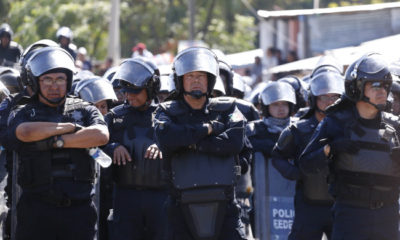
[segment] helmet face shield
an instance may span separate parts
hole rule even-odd
[[[139,93],[142,89],[146,89],[149,99],[155,98],[158,92],[160,87],[159,76],[157,76],[155,70],[149,65],[145,62],[139,59],[129,59],[123,62],[122,62],[114,76],[113,75],[112,84],[114,88],[119,87],[123,88],[123,91],[133,93]]]
[[[76,87],[75,91],[76,95],[81,97],[84,100],[92,103],[96,103],[103,100],[117,100],[117,98],[114,91],[111,83],[107,79],[99,77],[94,77],[79,82]]]
[[[131,85],[132,85],[133,88],[145,88],[150,80],[152,79],[154,74],[154,70],[149,66],[145,63],[138,60],[129,59],[129,60],[123,62],[115,74],[113,78],[113,80],[118,80],[122,83],[122,82],[126,82]]]
[[[218,67],[218,63],[217,63],[215,54],[209,50],[205,48],[190,48],[192,49],[187,49],[179,54],[176,58],[174,65],[175,72],[177,76],[183,76],[184,74],[196,71],[202,71],[210,74],[216,77],[219,71]]]
[[[319,96],[327,94],[338,94],[342,95],[345,91],[344,86],[344,78],[340,75],[338,73],[330,72],[323,72],[313,77],[311,81],[310,88],[311,94],[314,96]]]
[[[388,64],[381,54],[376,53],[373,53],[365,55],[349,66],[346,72],[345,77],[345,88],[346,96],[353,101],[357,101],[361,100],[365,98],[364,93],[364,89],[366,82],[385,82],[387,86],[391,85],[392,81],[392,76],[389,69]],[[390,91],[390,86],[388,90]]]
[[[216,56],[210,49],[202,47],[193,47],[184,50],[177,55],[174,60],[173,66],[173,70],[175,75],[174,79],[177,92],[178,95],[184,92],[183,87],[183,76],[188,73],[195,72],[203,72],[207,73],[208,87],[207,94],[211,94],[215,84],[217,76],[219,75],[219,71],[218,60]]]
[[[283,82],[270,82],[265,88],[260,95],[261,103],[266,106],[270,105],[272,103],[280,101],[286,101],[293,104],[296,104],[296,99],[295,92],[293,88],[290,84]]]
[[[34,93],[38,93],[38,78],[42,75],[48,72],[58,69],[62,72],[65,72],[67,75],[67,91],[70,91],[72,85],[72,81],[73,75],[76,71],[74,63],[75,62],[71,55],[65,50],[59,47],[43,47],[45,48],[38,49],[29,59],[25,67],[28,75],[27,80],[27,84],[31,86]]]
[[[63,68],[69,70],[73,73],[76,71],[75,68],[74,61],[71,55],[64,50],[60,48],[53,48],[47,47],[42,49],[45,51],[39,51],[31,57],[27,65],[29,69],[33,76],[38,77],[47,72],[51,70],[59,68]]]

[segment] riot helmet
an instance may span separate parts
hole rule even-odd
[[[73,79],[71,88],[70,92],[71,94],[75,94],[76,93],[75,90],[79,82],[84,81],[91,78],[95,77],[94,73],[88,70],[82,70],[73,75]]]
[[[341,95],[345,92],[344,85],[344,80],[343,76],[336,72],[326,71],[313,76],[310,83],[309,100],[311,110],[316,110],[322,112],[325,110],[318,109],[316,102],[318,96],[329,94],[336,94]]]
[[[330,71],[331,72],[335,72],[341,75],[343,74],[343,66],[337,59],[332,56],[328,55],[324,56],[322,56],[319,60],[316,66],[312,72],[311,74],[311,78],[322,72]]]
[[[67,92],[69,92],[72,84],[73,74],[75,71],[74,59],[72,57],[67,51],[59,47],[43,47],[45,48],[38,49],[29,59],[26,65],[27,77],[27,82],[33,91],[33,95],[41,94],[39,84],[39,77],[50,72],[64,72],[67,76]],[[48,100],[50,99],[44,98],[50,102],[56,104],[60,103],[63,99],[63,98],[56,101]]]
[[[289,103],[289,114],[290,116],[293,112],[294,105],[296,104],[296,96],[294,88],[288,83],[286,82],[269,82],[260,94],[259,96],[259,100],[261,105],[263,116],[267,117],[270,116],[268,106],[273,103],[280,101],[285,101]]]
[[[19,62],[21,68],[20,72],[21,78],[20,78],[22,87],[23,86],[27,86],[27,74],[26,69],[25,67],[29,59],[37,50],[42,48],[51,46],[53,47],[57,47],[58,45],[57,43],[51,40],[47,39],[42,39],[28,46],[22,54]]]
[[[349,66],[345,74],[345,93],[348,98],[353,102],[362,101],[369,103],[374,106],[379,110],[385,109],[385,105],[381,104],[377,105],[370,102],[368,97],[364,96],[364,87],[367,82],[379,82],[386,90],[388,94],[390,92],[390,88],[392,84],[392,77],[388,65],[386,61],[381,54],[377,53],[370,53],[363,56]]]
[[[155,71],[150,65],[143,61],[139,59],[129,59],[122,62],[118,70],[113,77],[113,81],[119,80],[120,85],[125,92],[138,93],[143,89],[146,89],[148,97],[150,101],[154,99],[160,87],[159,77],[157,76]]]
[[[14,33],[13,32],[13,31],[9,24],[5,23],[4,23],[0,25],[0,38],[2,38],[4,36],[8,36],[11,42]]]
[[[277,80],[279,82],[284,82],[288,83],[292,86],[295,91],[296,98],[296,102],[294,111],[296,112],[299,108],[302,108],[306,106],[307,93],[308,85],[297,77],[293,75],[289,75],[287,76],[286,76]]]
[[[0,70],[0,80],[11,93],[17,93],[21,91],[22,89],[19,78],[20,78],[20,73],[16,70],[12,68],[8,67],[1,67]]]
[[[177,95],[180,96],[187,94],[199,98],[203,96],[203,93],[193,92],[185,92],[183,85],[183,79],[184,75],[188,73],[197,71],[206,73],[208,82],[207,91],[206,95],[210,96],[213,89],[216,81],[216,77],[219,75],[218,60],[215,54],[210,49],[202,47],[192,47],[184,50],[179,53],[175,58],[173,64],[174,79]]]
[[[56,34],[57,40],[58,38],[59,42],[61,37],[65,37],[66,38],[70,40],[68,41],[72,41],[73,39],[73,33],[69,27],[63,26],[61,27],[57,30]]]
[[[243,99],[245,94],[246,89],[246,85],[243,80],[241,76],[239,74],[235,73],[233,73],[233,81],[232,96],[241,99]]]
[[[232,96],[233,92],[233,70],[230,64],[223,60],[219,60],[219,73],[222,80],[223,81],[227,97],[228,96]]]
[[[90,102],[94,104],[100,102],[98,101],[107,100],[116,101],[117,99],[113,89],[112,85],[109,80],[98,76],[93,76],[78,82],[74,92],[76,96],[78,96],[84,100]]]
[[[4,100],[4,98],[5,98],[10,95],[10,92],[2,82],[0,80],[0,102]]]

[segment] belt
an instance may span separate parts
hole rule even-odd
[[[67,207],[78,206],[82,205],[89,204],[92,202],[92,198],[84,199],[77,199],[71,198],[67,196],[61,196],[49,193],[45,193],[47,194],[42,194],[26,196],[27,200],[36,200],[46,204],[58,207]]]
[[[391,190],[387,191],[378,190],[378,189],[355,186],[338,185],[340,186],[336,186],[336,202],[341,203],[347,204],[358,207],[373,209],[378,209],[390,205],[397,204],[398,199],[399,195],[398,191]]]

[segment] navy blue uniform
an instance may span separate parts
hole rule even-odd
[[[3,233],[3,238],[8,240],[11,236],[11,219],[12,189],[12,185],[13,173],[12,169],[13,165],[12,152],[4,148],[4,145],[7,141],[7,122],[11,111],[16,105],[21,104],[25,104],[29,99],[27,96],[26,90],[22,92],[13,94],[8,96],[1,102],[0,107],[0,144],[4,149],[1,151],[0,158],[0,164],[5,166],[7,174],[7,182],[4,190],[6,194],[6,202],[8,209],[6,220],[4,224]],[[1,181],[5,175],[1,175],[0,177]]]
[[[22,48],[18,43],[11,41],[9,45],[7,47],[3,47],[0,43],[0,65],[7,66],[13,66],[13,64],[17,64],[22,53]]]
[[[327,193],[327,175],[323,174],[319,179],[314,174],[311,178],[302,174],[298,165],[298,159],[309,141],[318,123],[316,118],[313,116],[307,119],[301,119],[283,130],[272,153],[272,163],[277,170],[287,179],[296,181],[296,190],[294,203],[295,209],[295,216],[293,225],[290,233],[288,239],[299,240],[320,240],[324,231],[328,237],[331,235],[332,223],[331,211],[330,210],[333,201]],[[318,191],[314,194],[307,194],[311,191]],[[318,194],[318,197],[313,196]]]
[[[244,146],[244,117],[236,107],[231,100],[209,99],[202,109],[194,110],[183,100],[179,100],[162,103],[158,109],[154,120],[156,140],[166,159],[165,169],[169,172],[169,177],[171,189],[171,195],[168,205],[169,212],[168,235],[169,239],[180,240],[187,240],[194,239],[195,227],[207,229],[201,221],[197,224],[190,221],[188,215],[194,216],[197,208],[196,201],[204,202],[206,207],[208,202],[214,202],[219,201],[221,204],[217,211],[215,220],[218,239],[225,240],[245,239],[244,229],[239,217],[240,211],[234,196],[234,182],[235,174],[233,166],[238,165],[238,157]],[[204,123],[208,123],[212,120],[216,120],[225,125],[223,131],[208,135],[208,130]],[[192,212],[185,206],[193,206]],[[202,211],[205,215],[209,213]]]
[[[353,104],[348,104],[343,100],[336,106],[331,111],[318,126],[309,144],[300,158],[300,166],[305,173],[315,173],[323,171],[329,166],[330,172],[332,174],[330,190],[335,199],[334,208],[334,221],[332,239],[336,240],[343,239],[357,240],[362,239],[398,239],[398,205],[400,166],[395,151],[399,147],[397,130],[399,123],[399,118],[384,112],[379,112],[375,119],[362,119],[359,115],[357,110]],[[333,146],[341,142],[351,145],[351,149],[335,152]],[[331,146],[331,155],[328,160],[324,153],[324,147],[327,143]]]
[[[149,106],[149,108],[143,111],[139,111],[128,104],[123,104],[112,109],[106,118],[111,136],[109,143],[105,148],[109,155],[113,157],[113,151],[117,146],[122,145],[129,151],[132,161],[123,166],[113,165],[113,171],[115,186],[113,209],[112,239],[152,239],[157,240],[165,238],[165,228],[167,224],[167,216],[165,205],[168,196],[165,182],[162,178],[162,159],[145,159],[144,155],[149,146],[155,143],[152,124],[152,114],[155,110],[155,106]]]
[[[55,109],[37,101],[32,102],[11,112],[9,122],[6,147],[17,152],[19,156],[18,184],[22,187],[22,193],[17,208],[17,217],[18,221],[15,239],[93,239],[95,232],[95,226],[97,214],[91,199],[95,171],[93,158],[88,154],[87,149],[67,148],[42,150],[38,148],[37,142],[23,142],[17,139],[15,131],[19,124],[26,122],[36,122],[40,121],[53,122],[74,122],[86,127],[100,124],[105,125],[102,115],[94,106],[75,98],[67,98],[65,103]]]

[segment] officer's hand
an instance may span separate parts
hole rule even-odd
[[[153,144],[149,146],[145,153],[145,154],[144,158],[149,159],[157,159],[159,157],[161,160],[162,158],[162,153],[156,144]]]
[[[222,133],[226,130],[225,126],[226,125],[218,121],[212,120],[214,121],[210,121],[210,124],[212,128],[212,130],[211,134],[216,135],[218,135]]]
[[[127,161],[132,161],[130,155],[128,151],[124,146],[120,145],[114,149],[113,158],[113,163],[119,165],[125,165]]]
[[[330,154],[337,154],[341,152],[343,152],[351,154],[355,154],[358,152],[360,148],[358,142],[350,140],[349,138],[339,138],[329,144],[330,148]]]
[[[28,150],[38,151],[45,151],[50,150],[54,148],[55,137],[53,136],[50,137],[39,141],[34,142],[33,144],[29,144]]]

